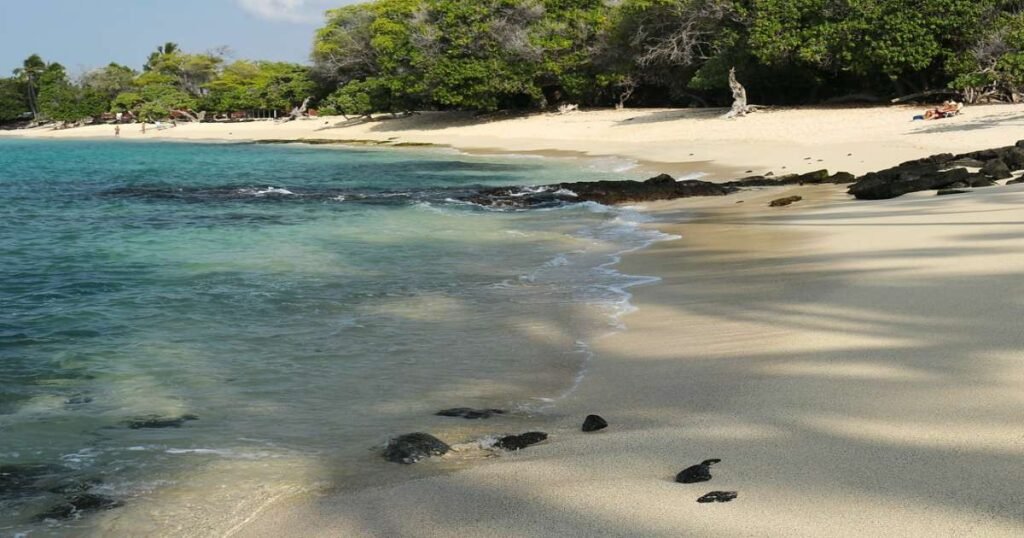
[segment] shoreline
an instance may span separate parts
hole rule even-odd
[[[1003,253],[969,246],[939,254],[938,246],[962,236],[957,226],[973,223],[996,244],[1024,253],[1024,237],[988,232],[1005,227],[1006,211],[1024,220],[1024,187],[997,187],[953,200],[915,194],[882,203],[848,201],[841,186],[751,190],[737,200],[693,199],[647,204],[657,230],[683,236],[627,255],[617,269],[627,274],[659,274],[661,282],[632,289],[636,310],[623,317],[629,329],[595,341],[595,359],[581,388],[559,406],[548,442],[450,474],[342,494],[290,499],[271,506],[239,530],[238,536],[418,536],[687,535],[862,536],[866,534],[1016,536],[1024,529],[1019,464],[1024,453],[1013,417],[1019,415],[1024,366],[1011,351],[1023,343],[1019,335],[988,322],[1022,310],[1013,301],[996,299],[1024,268],[1024,256],[992,272],[994,260],[1006,261]],[[681,468],[710,457],[723,458],[709,484],[674,484],[672,477]],[[700,505],[693,499],[711,490],[736,490],[740,498],[726,505]],[[584,415],[601,414],[612,424],[607,430],[587,435],[578,431]],[[793,208],[767,209],[767,202],[787,191],[805,195],[805,201]],[[911,232],[863,238],[879,225],[910,227]],[[936,318],[954,305],[961,305],[955,320]],[[884,278],[932,284],[888,286]],[[962,308],[977,300],[987,308]]]
[[[635,162],[644,172],[681,174],[704,172],[709,180],[725,180],[752,174],[806,173],[823,168],[859,174],[937,153],[975,151],[1018,140],[1024,123],[1024,104],[969,106],[960,117],[924,122],[909,121],[920,109],[912,106],[767,109],[737,120],[721,119],[719,109],[638,109],[585,111],[566,114],[540,114],[508,118],[479,118],[459,112],[423,112],[407,117],[360,123],[346,122],[341,118],[328,117],[277,124],[269,122],[186,124],[160,131],[151,128],[144,136],[131,124],[122,130],[121,140],[177,140],[235,142],[312,139],[371,143],[373,147],[447,147],[467,153],[584,156],[594,159],[624,159]],[[111,125],[96,125],[63,130],[40,128],[0,132],[0,137],[114,140]]]
[[[630,290],[635,309],[622,318],[629,329],[596,340],[588,377],[545,421],[552,423],[549,442],[456,472],[341,493],[309,494],[269,501],[230,531],[239,536],[430,536],[457,533],[463,536],[638,535],[734,535],[855,536],[876,532],[925,537],[953,533],[1014,536],[1024,531],[1019,464],[1024,453],[1014,427],[1024,370],[1011,356],[1024,342],[988,319],[1014,320],[1022,308],[1001,296],[1024,267],[1024,239],[1011,232],[1024,221],[1024,188],[999,186],[950,200],[919,193],[883,202],[853,202],[836,186],[753,189],[725,198],[691,199],[644,204],[654,230],[683,237],[624,254],[615,269],[625,275],[654,275],[660,281]],[[724,459],[712,482],[693,489],[671,482],[677,470],[712,456]],[[953,148],[945,143],[879,152],[873,170]],[[998,128],[955,152],[1011,144],[1020,137]],[[700,506],[692,499],[717,489],[740,491],[740,499],[726,505]],[[595,435],[577,432],[584,415],[602,414],[613,426]],[[792,193],[806,199],[791,208],[767,209],[768,200]],[[762,141],[751,144],[758,153],[772,149]],[[903,284],[889,287],[878,278],[891,278]],[[955,320],[936,315],[954,310]]]

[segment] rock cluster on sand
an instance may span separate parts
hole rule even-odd
[[[982,187],[995,185],[995,180],[1012,178],[1012,172],[1024,170],[1024,141],[1019,141],[1017,145],[956,155],[950,154],[940,154],[917,160],[905,162],[891,168],[866,174],[850,187],[849,193],[859,199],[873,200],[895,198],[911,192],[927,190],[960,189],[968,187]],[[966,168],[980,168],[979,172],[971,172]]]
[[[388,441],[383,454],[388,461],[405,464],[412,464],[432,456],[438,456],[446,454],[450,450],[450,446],[428,433],[417,432],[399,436]]]

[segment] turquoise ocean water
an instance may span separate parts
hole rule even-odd
[[[616,256],[660,238],[637,225],[639,213],[589,204],[527,211],[490,211],[455,200],[479,185],[523,185],[629,176],[628,172],[601,170],[582,161],[468,156],[438,151],[371,150],[289,146],[0,140],[0,534],[158,533],[206,518],[242,519],[256,501],[309,487],[342,488],[409,473],[381,463],[375,452],[391,435],[426,429],[460,442],[496,430],[521,430],[557,410],[557,400],[573,389],[590,358],[586,342],[619,326],[616,316],[628,307],[626,287],[644,280],[615,272]],[[71,488],[118,500],[122,508],[58,522],[39,520],[38,514],[68,497]],[[468,425],[432,416],[433,411],[452,406],[499,407],[515,411],[502,422]],[[132,428],[132,421],[187,417],[178,427]],[[4,479],[2,470],[34,468],[28,477]]]

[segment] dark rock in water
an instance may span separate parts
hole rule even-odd
[[[790,205],[803,199],[801,196],[790,196],[771,201],[769,205],[772,207],[782,207]]]
[[[697,503],[719,503],[730,502],[738,497],[738,493],[734,491],[712,491],[697,499]]]
[[[157,415],[138,417],[127,422],[128,427],[132,429],[179,428],[186,422],[191,421],[198,420],[198,416],[191,414],[187,414],[176,418],[166,417],[161,417]]]
[[[80,493],[64,499],[61,503],[54,506],[48,510],[36,516],[36,520],[41,521],[50,519],[59,520],[64,520],[74,518],[83,513],[102,510],[106,510],[118,507],[122,504],[114,499],[100,495],[88,493]]]
[[[1007,180],[1006,185],[1010,185],[1015,184],[1024,183],[1024,176],[1022,176],[1022,177],[1008,181]]]
[[[433,456],[445,455],[451,449],[448,445],[428,433],[410,433],[389,440],[383,454],[388,461],[405,464],[411,464]]]
[[[510,435],[500,438],[495,444],[496,447],[506,450],[516,451],[541,442],[547,439],[548,435],[542,432],[528,432],[518,435]]]
[[[985,175],[996,180],[1012,178],[1013,175],[1008,166],[1000,159],[993,159],[985,163],[981,169],[981,172]]]
[[[89,396],[78,394],[80,395],[75,395],[65,400],[65,405],[80,405],[87,404],[93,402],[93,398]]]
[[[942,189],[954,183],[968,180],[971,175],[965,168],[958,168],[946,171],[938,171],[935,164],[921,164],[902,168],[898,167],[880,172],[866,174],[850,187],[848,192],[859,199],[876,200],[894,198],[908,193],[925,190]]]
[[[488,419],[495,415],[500,415],[505,413],[505,411],[500,409],[482,409],[460,408],[444,409],[436,413],[437,416],[451,417],[469,419]]]
[[[582,426],[582,432],[591,432],[601,430],[608,427],[607,421],[598,415],[588,415],[585,420]]]
[[[828,170],[823,169],[799,175],[795,178],[800,184],[819,184],[828,181],[829,177]]]
[[[718,184],[696,180],[677,181],[670,176],[663,174],[642,182],[634,181],[607,181],[564,183],[526,190],[515,187],[505,187],[484,189],[463,199],[480,205],[500,207],[534,207],[562,203],[586,202],[590,201],[605,204],[612,204],[653,201],[702,196],[720,196],[733,192],[729,188]]]
[[[709,481],[712,479],[710,471],[710,467],[715,464],[720,463],[721,459],[708,459],[696,465],[691,466],[679,472],[676,476],[675,481],[679,483],[695,483]]]
[[[960,189],[955,189],[952,188],[948,189],[942,189],[936,192],[938,196],[941,196],[959,194],[969,193],[971,191]]]
[[[70,470],[59,465],[43,464],[2,464],[0,468],[0,499],[18,496],[26,491],[39,489],[42,483],[47,481],[54,482],[56,478]]]

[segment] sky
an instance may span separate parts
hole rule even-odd
[[[58,61],[72,74],[79,74],[114,61],[139,70],[149,54],[159,45],[169,41],[176,42],[187,52],[202,52],[226,46],[232,59],[258,59],[307,63],[315,28],[320,27],[325,9],[353,3],[357,0],[0,0],[0,77],[8,76],[29,54],[38,53],[47,61]]]

